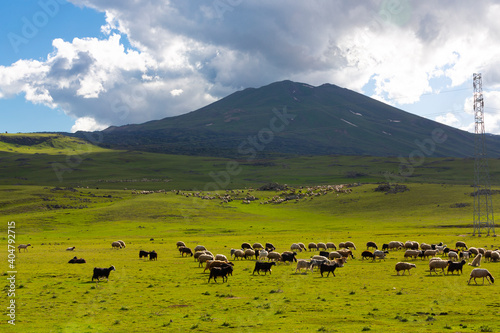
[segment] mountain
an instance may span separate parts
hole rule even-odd
[[[247,159],[279,154],[308,155],[348,155],[401,156],[416,160],[422,156],[445,157],[472,157],[474,153],[474,135],[398,109],[358,93],[330,84],[314,87],[304,83],[281,81],[259,88],[250,88],[239,91],[200,109],[180,116],[166,118],[141,124],[111,127],[99,133],[103,147],[189,155],[220,156]],[[487,136],[486,141],[489,156],[498,156],[500,152],[500,136]],[[76,136],[85,137],[88,133],[77,132]]]

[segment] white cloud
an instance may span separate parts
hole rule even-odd
[[[77,119],[71,129],[72,134],[73,133],[79,131],[95,131],[102,130],[110,126],[106,125],[98,124],[95,119],[94,119],[90,117],[83,117]]]
[[[173,96],[178,96],[182,94],[183,92],[183,90],[181,89],[174,89],[170,91],[170,94]]]

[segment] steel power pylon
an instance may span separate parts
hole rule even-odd
[[[495,235],[494,224],[494,220],[489,172],[488,162],[486,152],[484,121],[484,105],[482,89],[482,79],[481,74],[473,73],[474,100],[475,137],[474,142],[474,211],[473,226],[474,228],[473,235],[481,236],[484,233]]]

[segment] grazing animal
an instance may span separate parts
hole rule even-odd
[[[319,254],[321,256],[327,257],[328,259],[330,252],[324,251],[320,251]]]
[[[281,261],[282,258],[280,253],[276,252],[270,252],[267,257],[269,261]]]
[[[95,267],[93,271],[92,281],[94,281],[94,279],[98,279],[96,280],[99,281],[101,277],[106,279],[109,280],[109,275],[111,271],[115,271],[115,267],[113,266],[112,266],[108,268],[99,268]]]
[[[469,265],[476,267],[479,267],[481,263],[482,255],[483,254],[478,254],[474,259],[471,264],[470,262]]]
[[[454,273],[454,271],[460,272],[460,274],[464,273],[462,272],[463,264],[464,266],[466,262],[467,261],[463,260],[460,262],[456,262],[448,261],[448,264],[447,275],[450,271],[453,275]]]
[[[86,263],[85,259],[81,258],[77,258],[75,255],[75,257],[69,260],[68,263]]]
[[[302,250],[306,251],[306,249],[305,244],[304,244],[300,242],[298,244]]]
[[[492,251],[490,257],[491,261],[495,262],[500,260],[500,251],[496,250],[494,251]]]
[[[149,253],[149,260],[157,260],[157,254],[154,250],[150,252]]]
[[[258,260],[263,260],[267,259],[269,253],[267,252],[269,251],[263,250],[259,250],[261,251],[256,251],[256,258],[258,254]]]
[[[327,249],[331,249],[332,248],[336,250],[337,248],[333,242],[327,242],[326,245]]]
[[[205,272],[207,269],[210,270],[215,267],[221,267],[225,265],[229,265],[233,266],[235,265],[231,262],[224,261],[218,260],[209,260],[206,262],[206,266],[203,272]]]
[[[448,261],[444,260],[443,260],[440,258],[434,258],[429,261],[430,275],[432,275],[432,271],[434,271],[437,275],[437,273],[436,269],[442,269],[442,273],[444,274],[444,270],[448,265],[449,264]]]
[[[74,246],[73,247],[69,247],[65,250],[68,251],[72,251],[76,248]]]
[[[230,274],[232,275],[233,267],[232,265],[226,264],[225,265],[218,267],[213,267],[210,271],[210,275],[208,281],[209,283],[212,278],[213,278],[215,283],[216,281],[217,283],[216,278],[218,277],[222,277],[222,279],[223,283],[225,278],[226,283],[228,278],[227,276]]]
[[[466,244],[464,243],[466,242],[461,241],[457,241],[455,247],[455,248],[459,249],[457,248],[465,248],[467,250],[468,248]]]
[[[186,244],[184,242],[180,241],[179,240],[176,244],[177,248],[182,247],[186,247]]]
[[[336,263],[330,264],[324,264],[326,263],[321,264],[320,269],[321,276],[323,277],[323,273],[326,272],[328,272],[327,277],[329,276],[330,272],[331,272],[334,277],[336,277],[335,276],[334,272],[337,267],[339,267],[338,263],[334,262]]]
[[[370,251],[366,250],[361,253],[362,259],[363,261],[365,258],[369,258],[373,259],[374,257],[373,253]]]
[[[256,242],[258,243],[254,243],[252,246],[253,249],[256,250],[264,249],[264,246],[260,243]]]
[[[458,253],[453,251],[449,251],[448,254],[449,259],[452,260],[454,259],[458,261]]]
[[[399,275],[399,273],[402,269],[403,273],[402,275],[404,275],[405,271],[408,270],[410,276],[410,269],[412,268],[416,268],[416,265],[411,263],[403,262],[398,262],[395,266],[395,270],[397,271],[397,275]]]
[[[317,244],[313,242],[310,242],[308,245],[309,252],[310,251],[314,250],[312,249],[316,250],[318,249]]]
[[[472,278],[474,278],[474,281],[477,285],[476,278],[481,277],[483,278],[483,286],[484,284],[484,278],[486,278],[490,284],[494,283],[494,278],[491,274],[487,269],[477,268],[476,268],[472,270],[470,274],[470,278],[468,282],[469,285]]]
[[[389,251],[385,250],[387,251],[375,250],[373,253],[373,260],[377,259],[375,258],[384,259],[384,261],[387,253],[388,255]]]
[[[366,245],[367,247],[367,251],[369,248],[373,248],[377,250],[378,248],[378,247],[375,242],[369,241],[369,243],[368,241]]]
[[[320,249],[327,250],[327,247],[325,243],[321,242],[319,242],[318,244],[317,242],[317,247],[318,251]]]
[[[195,252],[202,251],[206,251],[206,250],[205,246],[201,245],[197,245],[194,249]]]
[[[343,244],[346,246],[344,247],[348,249],[353,248],[355,251],[356,249],[356,247],[354,243],[350,241],[348,241]]]
[[[21,249],[24,249],[26,253],[28,246],[31,246],[31,244],[21,244],[18,246],[19,252],[21,252]]]
[[[404,258],[412,258],[416,259],[422,252],[418,250],[409,249],[405,251]]]
[[[291,251],[295,251],[299,250],[297,251],[302,252],[302,248],[299,244],[295,243],[293,243],[290,247]]]
[[[432,247],[432,245],[424,243],[421,243],[420,245],[420,249],[425,251],[428,250],[435,250]]]
[[[214,258],[213,256],[205,253],[204,253],[198,257],[199,267],[201,267],[203,263],[207,262],[209,260],[213,260]]]
[[[246,249],[244,253],[244,258],[247,259],[249,258],[247,257],[251,257],[255,256],[255,251],[251,249]]]
[[[276,265],[276,263],[274,262],[258,262],[258,260],[255,264],[255,267],[253,272],[252,274],[253,276],[256,270],[258,273],[258,275],[260,275],[260,271],[263,271],[265,274],[266,275],[269,270],[270,275],[271,273],[271,267]]]
[[[271,243],[266,243],[265,246],[265,250],[269,252],[275,251],[276,249],[276,247]]]
[[[243,258],[245,257],[245,253],[244,251],[240,249],[236,249],[233,254],[234,255],[234,259]]]
[[[218,260],[225,261],[227,262],[228,260],[226,256],[222,254],[216,254],[215,258],[213,259]]]
[[[424,250],[423,257],[423,258],[432,257],[436,256],[436,255],[438,251],[437,250],[427,249],[428,250]]]
[[[251,244],[244,242],[246,243],[242,243],[241,248],[244,249],[250,249],[252,248]]]
[[[117,241],[115,241],[111,243],[112,247],[113,248],[121,249],[122,247],[121,243]]]
[[[350,250],[346,248],[342,248],[344,249],[339,249],[337,252],[343,257],[348,258],[350,256],[353,260],[354,258],[354,257],[351,250]]]
[[[182,257],[183,257],[185,253],[187,257],[189,255],[192,256],[193,256],[193,253],[191,249],[186,247],[181,247],[180,246],[179,251]]]
[[[148,251],[140,250],[139,254],[139,258],[143,258],[143,257],[147,258],[149,254],[149,252]]]
[[[382,249],[383,251],[388,250],[389,250],[389,244],[385,243],[384,243],[382,247]]]
[[[121,247],[125,248],[126,246],[124,241],[120,240],[116,241],[119,242],[121,245]]]
[[[296,273],[299,272],[301,272],[302,269],[308,269],[312,271],[312,263],[313,262],[309,261],[303,259],[301,259],[297,261]]]
[[[298,254],[295,252],[283,252],[281,255],[281,260],[284,262],[297,262],[296,255]]]

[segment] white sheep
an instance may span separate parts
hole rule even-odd
[[[260,243],[254,243],[252,247],[253,247],[254,250],[260,249],[264,249],[264,246]]]
[[[293,243],[290,248],[292,252],[293,251],[297,251],[302,252],[302,249],[300,245],[296,243]]]
[[[496,250],[491,252],[491,256],[490,257],[491,261],[495,262],[500,260],[500,251]]]
[[[410,269],[412,268],[416,268],[416,265],[411,263],[403,262],[398,262],[395,266],[395,270],[397,271],[397,275],[399,275],[399,273],[402,269],[403,273],[402,275],[404,275],[405,271],[408,270],[410,276]]]
[[[251,249],[246,249],[244,253],[244,255],[245,259],[249,259],[246,257],[251,257],[255,256],[255,251]]]
[[[317,250],[318,248],[316,243],[312,242],[311,241],[308,245],[309,252],[310,251],[312,251],[312,249]]]
[[[125,248],[126,246],[124,241],[120,240],[116,241],[119,242],[121,245],[121,247]]]
[[[435,246],[435,249],[439,251],[438,252],[439,254],[443,254],[444,253],[444,249],[447,248],[447,245],[443,245],[441,246]]]
[[[245,255],[244,251],[240,249],[236,249],[234,252],[234,259],[240,258],[244,258],[245,256]]]
[[[329,253],[329,259],[332,260],[336,258],[342,258],[342,255],[337,251],[333,251]]]
[[[258,253],[258,260],[262,261],[266,259],[268,256],[269,252],[265,250],[260,250]]]
[[[468,250],[468,251],[476,256],[479,254],[479,250],[478,249],[474,247],[470,247]]]
[[[483,278],[483,286],[484,284],[484,280],[485,276],[486,278],[490,284],[493,283],[494,283],[494,278],[491,274],[487,269],[476,268],[472,270],[470,274],[470,278],[468,282],[469,285],[471,280],[473,277],[475,282],[477,285],[476,278],[481,277]],[[488,279],[489,277],[489,281]]]
[[[455,251],[450,251],[448,254],[449,260],[456,261],[458,261],[459,256],[458,253],[454,252]]]
[[[482,255],[483,254],[478,254],[471,263],[468,264],[474,267],[479,267],[481,263]]]
[[[267,258],[269,259],[267,260],[274,261],[281,261],[281,254],[277,252],[269,252]]]
[[[318,242],[317,245],[318,250],[320,249],[327,250],[327,248],[326,244],[322,242]]]
[[[414,258],[416,259],[421,252],[422,251],[417,250],[413,250],[410,249],[406,250],[404,254],[404,258]]]
[[[302,250],[306,251],[306,248],[304,243],[299,242],[298,244]]]
[[[388,243],[389,247],[389,250],[394,250],[394,249],[398,250],[403,247],[401,242],[397,241],[392,241]]]
[[[336,249],[336,247],[334,243],[332,242],[327,242],[326,245],[327,249],[332,249],[330,248]]]
[[[118,249],[122,248],[122,246],[120,242],[116,241],[115,241],[111,243],[113,249],[114,248],[118,248]]]
[[[426,258],[429,257],[433,257],[437,255],[438,250],[426,249],[428,250],[425,250],[423,255],[425,259]]]
[[[198,257],[199,267],[201,267],[203,263],[207,262],[209,260],[214,260],[214,257],[210,255],[204,253]]]
[[[308,261],[304,259],[299,259],[297,262],[296,272],[294,273],[301,272],[302,269],[308,269],[312,271],[312,268],[311,261]]]
[[[25,249],[25,253],[26,252],[28,247],[32,245],[30,244],[20,244],[18,247],[20,253],[21,251],[21,249]]]
[[[425,251],[426,250],[431,250],[432,248],[433,247],[429,244],[423,243],[420,244],[420,249]]]
[[[205,246],[201,245],[197,245],[194,249],[195,252],[202,251],[206,251],[206,250]]]
[[[386,253],[383,251],[379,250],[375,250],[373,253],[373,261],[377,258],[381,260],[382,259],[384,259],[385,261]]]
[[[226,256],[222,254],[216,254],[215,258],[213,259],[216,260],[228,262],[228,260]]]
[[[354,243],[350,241],[348,241],[343,244],[346,246],[344,247],[348,249],[353,248],[355,251],[356,249],[356,247]]]
[[[182,246],[186,247],[186,244],[184,242],[180,241],[179,240],[176,244],[177,248],[181,247]]]
[[[431,274],[433,270],[437,275],[437,273],[436,269],[441,268],[444,275],[444,269],[448,266],[448,262],[447,260],[443,260],[440,258],[431,258],[431,259],[429,262],[430,274]]]

